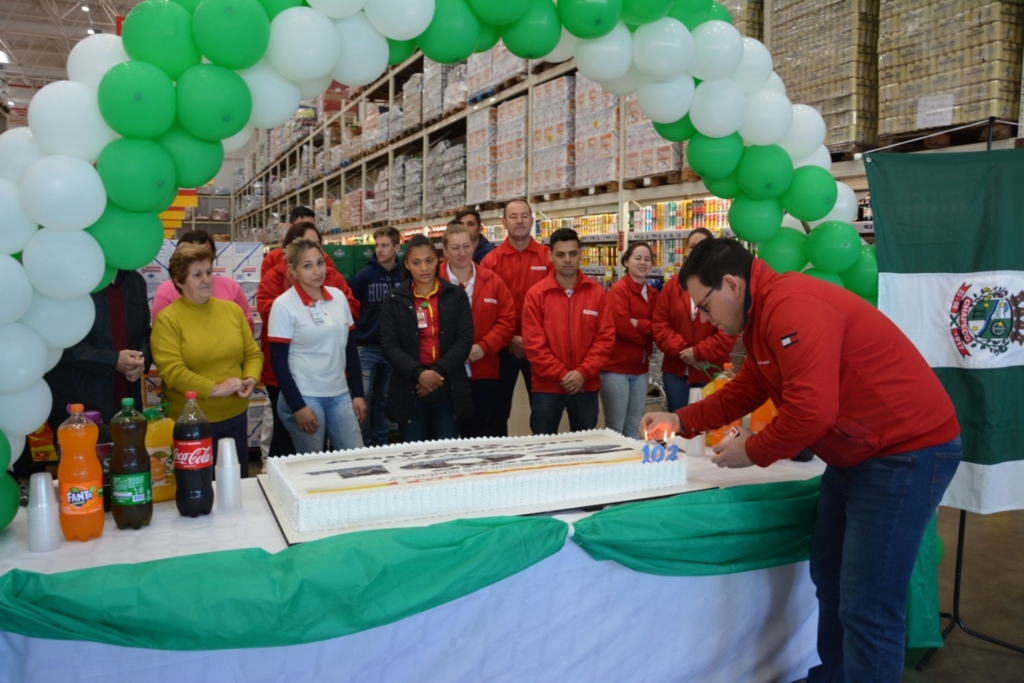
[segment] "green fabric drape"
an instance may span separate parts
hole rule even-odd
[[[561,550],[569,527],[564,522],[548,517],[462,519],[428,527],[360,532],[297,545],[273,555],[259,549],[217,552],[135,564],[114,565],[48,575],[12,570],[0,578],[0,630],[41,638],[93,641],[115,645],[171,650],[210,650],[244,647],[270,647],[322,641],[397,621],[479,590],[516,573]]]

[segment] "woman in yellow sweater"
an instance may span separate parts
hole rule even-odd
[[[233,303],[213,298],[212,253],[208,246],[201,244],[180,245],[169,262],[170,277],[181,296],[157,314],[151,334],[151,347],[154,361],[161,375],[163,394],[172,403],[169,416],[176,420],[183,408],[185,391],[197,392],[199,407],[211,422],[213,443],[224,437],[235,439],[243,478],[248,476],[247,415],[249,400],[262,370],[263,356],[253,337],[242,311]]]

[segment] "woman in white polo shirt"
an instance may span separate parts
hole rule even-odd
[[[299,237],[286,248],[286,260],[295,284],[278,297],[272,305],[268,329],[271,359],[281,392],[278,410],[281,420],[291,436],[298,454],[323,451],[325,434],[329,436],[334,449],[349,449],[363,446],[360,425],[366,414],[357,346],[349,341],[354,319],[344,293],[337,288],[323,286],[326,274],[325,258],[319,243]]]

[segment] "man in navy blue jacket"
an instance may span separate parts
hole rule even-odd
[[[368,265],[356,274],[349,283],[356,298],[361,304],[361,311],[353,332],[358,349],[362,373],[365,398],[369,412],[368,418],[362,424],[363,441],[366,446],[388,444],[391,425],[384,413],[391,370],[385,359],[380,345],[379,330],[381,304],[388,291],[400,284],[402,271],[397,258],[401,237],[400,233],[393,227],[384,227],[374,233],[376,247]]]

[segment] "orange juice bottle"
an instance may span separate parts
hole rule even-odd
[[[718,444],[730,430],[733,426],[740,427],[743,420],[737,420],[710,432],[708,439],[708,445],[714,446]],[[723,372],[715,376],[713,383],[716,391],[721,390],[727,382],[731,380],[733,376],[733,367],[732,363],[724,363]]]
[[[84,408],[83,404],[72,404],[70,408],[71,416],[58,428],[58,441],[62,450],[58,471],[60,498],[60,523],[65,539],[85,541],[100,536],[104,523],[102,467],[97,456],[96,447],[99,433],[98,426],[83,415]]]
[[[152,482],[153,502],[175,501],[176,489],[173,454],[173,432],[175,424],[174,420],[165,417],[161,406],[145,410],[144,414],[148,422],[145,444],[150,457]]]
[[[756,433],[764,429],[774,418],[777,414],[777,410],[770,398],[767,402],[757,409],[751,415],[751,430]]]

